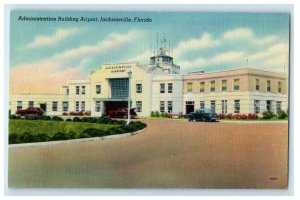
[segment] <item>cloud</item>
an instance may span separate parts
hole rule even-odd
[[[246,39],[253,38],[254,36],[254,34],[252,30],[248,28],[239,28],[229,31],[225,32],[223,35],[223,40],[233,40]]]
[[[205,33],[199,38],[182,41],[177,45],[176,50],[177,55],[175,58],[175,63],[179,64],[183,72],[196,69],[199,70],[204,68],[207,69],[232,69],[247,65],[246,61],[248,58],[249,64],[248,62],[249,67],[271,70],[282,70],[285,66],[287,67],[289,63],[289,46],[288,42],[281,41],[279,36],[270,34],[259,38],[252,29],[241,27],[222,33],[219,38],[213,38],[210,33]]]
[[[48,46],[55,45],[59,43],[63,40],[81,31],[79,30],[81,29],[74,28],[66,29],[62,28],[58,28],[52,35],[42,35],[36,36],[32,42],[27,45],[27,48],[38,48]]]
[[[231,51],[229,52],[224,52],[216,55],[212,57],[208,58],[201,57],[194,60],[188,61],[184,61],[180,63],[180,65],[185,67],[186,68],[190,68],[201,67],[205,67],[209,66],[223,64],[221,65],[230,64],[236,62],[236,61],[241,59],[244,55],[244,53],[242,52],[237,52]]]
[[[79,46],[79,47],[67,50],[57,54],[49,58],[33,62],[33,63],[22,64],[15,66],[11,66],[10,75],[10,86],[12,91],[19,93],[59,93],[60,87],[66,84],[69,79],[83,79],[87,77],[84,67],[91,62],[90,57],[95,56],[99,56],[112,53],[114,50],[128,45],[140,35],[140,32],[136,31],[131,31],[123,34],[111,33],[105,38],[92,45]]]
[[[200,38],[192,39],[180,42],[174,51],[174,55],[175,57],[179,57],[184,54],[191,52],[189,51],[194,51],[204,49],[208,49],[216,47],[220,45],[220,41],[212,38],[212,36],[208,33],[204,33]]]

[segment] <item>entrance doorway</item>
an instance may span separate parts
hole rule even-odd
[[[107,115],[110,111],[123,110],[127,109],[128,107],[128,102],[126,101],[108,101],[104,102],[104,114]]]
[[[186,114],[188,114],[192,112],[194,112],[194,101],[186,101]]]

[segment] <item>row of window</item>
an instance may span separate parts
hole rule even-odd
[[[85,111],[85,101],[80,101],[82,102],[76,101],[76,111]],[[63,102],[62,103],[62,110],[65,112],[69,110],[69,102],[65,101]],[[52,104],[52,111],[58,111],[58,101],[53,101]],[[23,109],[23,102],[21,101],[17,101],[17,109]],[[29,107],[34,107],[34,103],[33,101],[29,101]]]
[[[136,84],[136,93],[142,93],[142,84]],[[101,94],[101,85],[96,85],[96,94]]]
[[[240,88],[239,83],[239,79],[234,79],[234,82],[233,87],[234,91],[238,91]],[[222,80],[221,83],[221,91],[227,91],[227,80]],[[210,92],[215,92],[216,90],[215,81],[210,81]],[[188,82],[187,85],[187,92],[190,93],[194,90],[192,90],[193,88],[193,84],[192,82]],[[206,92],[205,91],[205,82],[203,81],[201,82],[200,83],[200,93]]]
[[[164,83],[160,83],[160,93],[166,93],[166,84],[167,86],[167,93],[172,93],[173,91],[173,83],[166,83],[168,84]]]
[[[173,101],[160,101],[160,106],[159,104],[160,111],[161,113],[168,112],[172,112],[173,110]],[[75,110],[78,111],[85,111],[85,101],[76,101],[75,106],[76,104]],[[234,100],[234,113],[240,113],[240,100]],[[254,100],[254,112],[256,113],[260,113],[260,100]],[[225,114],[227,113],[227,100],[221,100],[222,113]],[[142,101],[136,101],[136,111],[138,112],[142,112]],[[64,112],[68,111],[69,109],[69,102],[65,101],[63,102],[62,103],[62,108]],[[267,99],[266,104],[267,111],[272,111],[272,105],[273,101]],[[53,100],[52,105],[52,111],[58,111],[58,102]],[[216,105],[216,101],[211,99],[210,103],[210,107],[215,113]],[[101,107],[101,103],[100,101],[96,101],[95,111],[100,113]],[[281,110],[281,101],[276,101],[276,110],[277,112]],[[22,101],[17,101],[17,109],[22,109]],[[200,101],[200,109],[205,109],[205,101]],[[194,105],[194,101],[188,101],[187,100],[186,105]],[[34,107],[34,103],[33,101],[29,101],[29,107]]]
[[[222,106],[221,112],[224,114],[228,113],[227,112],[227,100],[221,100],[221,108]],[[240,113],[240,100],[234,100],[234,113]],[[260,100],[254,100],[254,112],[258,114],[259,112],[260,114]],[[268,100],[266,102],[266,107],[267,111],[272,111],[272,102],[274,101]],[[211,101],[210,102],[210,107],[213,112],[216,112],[216,102],[217,101],[213,100]],[[282,102],[280,101],[276,101],[276,110],[277,112],[281,110],[281,106]],[[200,109],[205,109],[205,101],[200,101]],[[194,105],[194,101],[188,101],[187,100],[186,105]]]
[[[234,91],[238,91],[240,90],[240,86],[239,79],[234,79],[233,84],[233,89]],[[227,91],[227,80],[221,80],[221,90],[222,92]],[[215,81],[210,81],[210,92],[215,92],[216,90]],[[192,92],[193,84],[192,82],[188,82],[187,85],[187,92],[190,93]],[[260,80],[258,79],[256,79],[255,85],[255,89],[256,91],[260,91]],[[205,82],[203,81],[201,82],[200,83],[200,93],[206,92],[205,91]],[[283,83],[279,82],[277,84],[277,89],[278,93],[281,93],[282,91],[282,84]],[[271,92],[271,81],[269,80],[267,80],[267,92]]]
[[[168,112],[172,112],[173,110],[173,101],[160,101],[160,112],[163,113],[167,111]],[[165,109],[166,107],[167,105],[167,109]]]
[[[85,94],[86,93],[85,88],[85,86],[81,86],[81,92],[80,90],[80,86],[76,86],[76,95],[83,94]]]

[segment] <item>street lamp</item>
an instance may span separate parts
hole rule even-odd
[[[127,111],[128,113],[127,126],[130,122],[130,100],[131,88],[130,81],[132,74],[131,70],[129,70],[127,71],[128,75],[128,110]]]

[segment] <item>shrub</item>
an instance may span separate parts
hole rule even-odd
[[[269,111],[264,111],[262,114],[262,119],[270,119],[274,117],[274,116],[273,112]]]
[[[51,139],[52,138],[48,135],[44,133],[38,133],[35,138],[35,142],[41,142],[50,141]]]
[[[25,119],[28,120],[37,120],[41,118],[42,117],[34,116],[26,116]]]
[[[54,118],[53,116],[51,120],[54,121],[64,121],[63,118],[56,116],[54,116]]]
[[[68,134],[67,134],[63,132],[58,132],[54,133],[54,134],[51,138],[51,140],[55,140],[53,141],[60,140],[65,140],[69,139],[69,138]]]
[[[164,112],[162,114],[161,112],[161,117],[166,118],[168,117],[168,114]]]
[[[235,119],[240,119],[240,114],[234,114],[233,117]]]
[[[51,117],[49,116],[42,116],[41,119],[44,120],[51,120]]]
[[[90,111],[86,111],[82,114],[85,116],[90,116],[91,112]]]
[[[180,112],[179,111],[178,118],[182,118],[183,116],[183,114],[184,113]]]
[[[69,118],[64,121],[70,122],[73,120]]]
[[[150,116],[153,117],[154,117],[155,112],[153,111],[152,110]]]
[[[249,113],[247,117],[249,118],[247,119],[257,119],[258,118],[257,114],[254,113],[254,114]]]
[[[87,128],[89,129],[85,129],[81,134],[82,135],[85,137],[89,135],[89,136],[93,137],[97,137],[104,136],[108,134],[106,131],[100,129],[92,128]]]
[[[9,144],[16,144],[20,142],[19,139],[19,135],[15,133],[10,133],[9,136]]]
[[[64,116],[68,116],[68,113],[67,112],[63,112],[62,115]]]
[[[277,118],[279,119],[283,119],[287,118],[287,114],[283,111],[281,110],[277,112]]]
[[[71,131],[67,133],[68,138],[71,139],[75,139],[76,137],[76,133]]]
[[[220,113],[219,113],[217,117],[219,118],[217,119],[222,119],[226,116],[224,114]]]
[[[35,137],[32,133],[25,132],[25,133],[20,134],[19,136],[20,142],[25,143],[34,142],[36,138]]]
[[[9,115],[9,119],[20,119],[22,117],[15,115]]]
[[[233,118],[232,114],[226,114],[226,119],[232,119]]]
[[[155,111],[154,113],[154,117],[159,117],[160,115],[158,111]]]
[[[78,117],[74,117],[73,120],[73,122],[81,122],[82,120]]]
[[[83,112],[79,111],[81,112],[70,112],[69,115],[76,116],[82,116],[83,114]]]
[[[243,120],[248,119],[248,115],[246,114],[241,114],[240,116],[241,117],[239,118]]]
[[[121,134],[126,132],[125,129],[124,129],[120,127],[111,127],[113,128],[109,129],[109,135]]]

